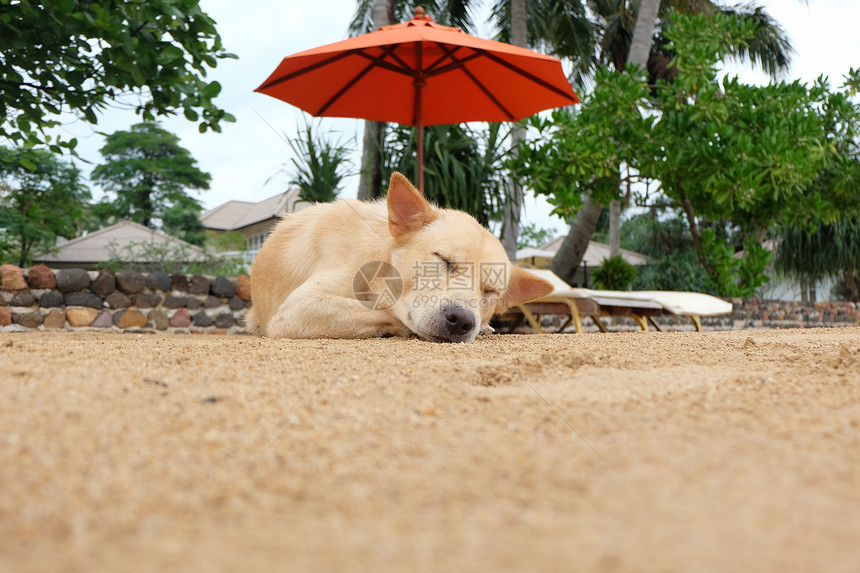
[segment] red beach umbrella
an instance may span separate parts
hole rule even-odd
[[[572,89],[557,58],[508,44],[477,38],[458,29],[437,24],[418,6],[411,21],[382,27],[374,32],[285,57],[277,68],[256,91],[288,102],[315,116],[348,117],[412,125],[418,129],[418,186],[423,192],[423,126],[474,121],[516,121],[542,110],[578,103],[579,99]]]

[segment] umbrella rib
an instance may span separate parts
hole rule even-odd
[[[393,52],[397,45],[383,46],[383,54],[380,56],[372,56],[362,51],[358,51],[352,52],[358,55],[370,60],[370,62],[362,71],[357,74],[318,110],[315,115],[320,116],[345,93],[357,83],[375,67],[382,67],[400,73],[405,73],[403,70],[384,61],[387,55],[399,60]]]
[[[440,70],[434,70],[435,67],[450,57],[453,59],[452,56],[464,46],[457,46],[452,49],[442,49],[446,52],[431,64],[425,68],[425,76],[434,75],[439,73],[443,73],[448,66],[446,66]],[[443,45],[436,42],[437,45],[441,47]]]
[[[345,51],[275,79],[268,82],[255,90],[261,92],[265,90],[291,80],[297,77],[341,60],[350,56],[357,55],[365,58],[371,61],[375,65],[399,73],[411,76],[405,63],[396,56],[393,51],[398,45],[397,44],[390,46],[383,46],[383,56],[372,56],[366,53],[361,49],[351,50]],[[390,56],[398,61],[404,68],[400,68],[390,63],[384,61],[385,56]]]
[[[330,64],[352,55],[353,51],[348,51],[337,54],[331,57],[285,75],[271,81],[259,87],[256,91],[263,91],[299,76]]]
[[[371,61],[376,66],[398,73],[412,77],[414,75],[410,67],[393,51],[401,45],[399,43],[386,46],[382,46],[383,52],[383,56],[373,56],[363,51],[356,51],[355,54]],[[384,60],[388,56],[400,65],[400,67]]]
[[[464,65],[461,69],[467,76],[501,111],[508,117],[509,121],[515,121],[513,114],[487,89]]]
[[[478,58],[483,54],[474,53],[459,59],[452,57],[452,63],[431,71],[426,75],[430,77],[443,74],[455,69],[462,68],[464,64]]]
[[[485,57],[511,70],[520,75],[545,88],[572,101],[573,104],[577,101],[562,89],[555,86],[517,66],[485,50],[479,50]]]
[[[375,64],[374,63],[370,63],[359,73],[352,77],[352,79],[337,92],[313,115],[317,116],[321,115],[346,92],[372,70]]]
[[[465,65],[466,62],[460,60],[453,54],[454,50],[448,50],[444,45],[436,43],[446,54],[452,62],[452,64],[442,69],[460,69],[485,95],[489,99],[508,117],[509,121],[514,121],[513,115],[474,75]],[[438,73],[442,73],[441,69]]]

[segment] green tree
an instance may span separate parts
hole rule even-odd
[[[637,278],[633,286],[633,290],[670,290],[703,292],[717,294],[707,274],[699,262],[690,237],[689,228],[683,215],[669,205],[662,206],[656,205],[647,212],[634,215],[622,222],[621,229],[621,243],[623,248],[634,250],[649,257],[649,263],[640,268]]]
[[[860,70],[851,69],[845,79],[843,91],[829,94],[821,108],[831,161],[807,189],[805,201],[823,208],[823,212],[805,213],[782,226],[775,235],[777,240],[775,268],[783,274],[798,279],[802,285],[810,285],[826,277],[841,277],[844,297],[849,300],[860,301],[860,218],[853,214],[858,207],[851,205],[860,191],[860,107],[850,99],[860,91]]]
[[[588,0],[589,9],[597,16],[597,37],[594,58],[587,64],[610,66],[621,73],[629,63],[640,69],[648,69],[651,85],[658,78],[672,82],[676,69],[668,65],[674,53],[667,48],[663,32],[671,28],[674,16],[696,14],[708,18],[720,14],[746,24],[754,31],[748,42],[733,44],[724,56],[741,60],[748,59],[775,77],[779,71],[787,69],[792,51],[785,32],[763,9],[753,4],[731,7],[707,0],[643,0],[639,2],[628,0]],[[568,236],[551,264],[551,269],[561,276],[571,277],[579,265],[604,204],[587,197],[572,222]],[[610,243],[612,247],[618,247],[618,230],[620,226],[620,196],[608,198],[612,213],[610,225]],[[582,62],[580,75],[593,69]],[[622,182],[624,178],[619,176],[617,181]]]
[[[24,266],[29,265],[33,255],[41,251],[50,251],[54,246],[58,236],[74,238],[80,221],[85,217],[85,205],[91,196],[88,188],[81,182],[79,169],[59,159],[55,154],[42,150],[28,150],[0,147],[0,260]],[[28,163],[32,163],[33,169],[22,167],[22,159],[26,157]]]
[[[213,103],[222,86],[205,80],[207,68],[214,68],[219,58],[236,57],[224,51],[213,20],[201,9],[197,0],[160,0],[156,2],[127,2],[112,0],[77,2],[50,0],[41,2],[0,0],[0,118],[0,138],[30,146],[48,143],[54,151],[74,147],[77,141],[54,138],[45,132],[59,123],[56,116],[62,112],[72,112],[80,120],[96,124],[100,112],[110,105],[122,105],[134,96],[131,107],[146,120],[182,112],[190,121],[199,121],[200,131],[220,130],[220,121],[234,121],[233,117]]]
[[[519,249],[527,247],[538,247],[544,245],[555,237],[556,231],[552,229],[540,228],[534,223],[526,223],[521,229],[518,239],[517,247]]]
[[[600,218],[604,205],[608,205],[617,195],[622,183],[635,181],[638,174],[630,170],[638,153],[647,146],[655,116],[643,114],[641,106],[648,87],[642,74],[622,74],[602,66],[595,72],[595,90],[584,96],[582,105],[576,110],[557,109],[547,118],[533,117],[530,122],[535,134],[522,148],[513,166],[538,194],[544,195],[555,208],[554,213],[567,220],[576,217],[549,268],[563,279],[571,282]]]
[[[743,62],[749,62],[775,78],[778,74],[787,70],[794,52],[785,30],[760,6],[754,2],[739,4],[708,0],[588,0],[589,9],[597,16],[598,38],[594,59],[595,65],[610,65],[617,70],[624,70],[628,62],[636,64],[648,70],[651,84],[658,78],[670,81],[674,73],[667,65],[674,55],[671,50],[667,50],[663,31],[672,27],[674,15],[702,15],[710,17],[716,14],[723,14],[739,21],[749,22],[754,25],[754,34],[746,44],[734,46],[727,57]]]
[[[144,122],[133,126],[127,131],[118,131],[108,136],[105,144],[100,151],[106,162],[93,169],[91,180],[100,185],[108,194],[94,208],[94,212],[105,222],[124,219],[129,219],[154,229],[183,234],[197,244],[202,244],[202,235],[198,217],[201,207],[197,200],[188,195],[186,189],[204,190],[209,188],[210,175],[200,170],[188,150],[180,146],[178,137],[162,128],[156,122]]]
[[[549,195],[562,216],[581,211],[588,200],[601,203],[617,194],[619,171],[626,179],[659,181],[664,195],[685,214],[696,254],[716,292],[726,295],[749,295],[762,284],[769,257],[760,244],[768,230],[783,222],[830,221],[840,211],[858,208],[857,179],[839,165],[838,143],[858,132],[856,107],[848,104],[844,94],[830,92],[823,80],[808,88],[798,82],[760,87],[742,85],[735,77],[716,82],[716,64],[736,43],[748,40],[754,33],[755,23],[717,14],[713,16],[675,17],[672,29],[665,31],[669,49],[678,51],[673,64],[678,74],[671,84],[661,83],[655,101],[641,69],[628,74],[600,71],[596,88],[577,114],[555,113],[556,123],[535,122],[549,140],[536,139],[523,151],[521,165],[537,191]],[[734,256],[742,246],[746,257]]]
[[[677,55],[674,62],[679,74],[669,89],[661,89],[659,104],[664,114],[651,133],[662,149],[639,158],[642,173],[660,180],[665,193],[683,207],[700,261],[722,294],[748,294],[759,285],[768,257],[761,244],[770,228],[788,221],[831,220],[840,209],[857,207],[857,182],[825,188],[815,182],[830,171],[837,154],[832,124],[844,126],[855,133],[860,117],[854,107],[847,104],[843,94],[831,92],[823,79],[808,87],[798,82],[773,84],[762,87],[746,85],[731,77],[717,83],[717,64],[722,55],[731,50],[731,43],[742,43],[753,37],[754,26],[725,16],[715,18],[716,27],[703,27],[703,15],[684,19],[679,18],[667,36]],[[734,245],[718,238],[714,225],[699,232],[700,222],[730,221],[736,231]],[[745,257],[734,256],[738,245],[743,245]],[[684,50],[680,46],[697,46],[697,50]]]
[[[201,207],[196,201],[189,197],[179,201],[165,210],[162,216],[163,230],[168,234],[179,238],[194,245],[203,246],[206,242],[207,238],[200,216]]]

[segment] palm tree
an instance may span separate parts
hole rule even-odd
[[[371,200],[380,196],[383,184],[382,173],[382,152],[385,136],[385,123],[367,120],[364,129],[362,157],[358,192],[357,197],[361,200]],[[371,0],[361,0],[358,12],[350,27],[350,33],[364,28],[377,29],[382,26],[392,24],[394,20],[394,0],[372,0],[372,9],[366,10]],[[363,14],[371,14],[370,22],[359,22],[358,17]]]
[[[517,178],[512,175],[506,183],[507,195],[504,205],[502,227],[502,243],[510,260],[515,260],[523,201],[523,189]],[[511,11],[511,43],[516,46],[527,47],[528,34],[526,14],[526,0],[510,0]],[[520,144],[525,138],[525,129],[519,125],[515,125],[512,131],[511,152],[515,155]]]
[[[842,277],[844,285],[844,295],[848,300],[860,301],[860,217],[845,215],[832,224],[819,226],[813,232],[808,232],[796,226],[786,226],[781,232],[774,262],[776,269],[784,275],[796,278],[801,284],[803,302],[814,302],[814,296],[809,298],[808,293],[816,282],[827,277]]]
[[[784,29],[763,9],[753,3],[737,6],[723,6],[721,2],[709,0],[660,0],[658,12],[654,12],[654,0],[588,0],[589,9],[598,16],[600,27],[595,60],[598,65],[610,65],[619,70],[623,70],[628,62],[638,64],[648,69],[654,77],[664,77],[665,67],[672,55],[664,51],[660,32],[665,27],[672,26],[672,14],[711,14],[719,12],[744,20],[753,20],[758,24],[756,36],[745,46],[737,46],[733,57],[742,62],[747,60],[773,77],[787,70],[793,51]],[[634,48],[634,31],[640,21],[639,12],[643,13],[641,33]]]
[[[651,50],[653,33],[656,26],[658,13],[660,8],[661,0],[640,0],[640,3],[627,60],[628,63],[635,64],[646,68]]]
[[[628,55],[627,62],[641,67],[646,68],[651,51],[652,38],[660,6],[660,0],[640,0],[639,9]],[[610,202],[610,224],[609,233],[610,257],[617,257],[620,253],[621,202],[618,198]]]

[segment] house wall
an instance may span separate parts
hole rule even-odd
[[[791,301],[799,301],[803,299],[802,290],[800,284],[795,280],[773,276],[770,281],[760,288],[763,298],[776,300]],[[834,290],[835,282],[831,277],[815,282],[813,292],[815,301],[826,301],[831,299],[833,288]]]
[[[247,249],[255,254],[257,253],[271,230],[278,221],[278,219],[271,219],[238,230],[246,239]]]
[[[237,230],[245,239],[245,248],[256,253],[259,249],[273,227],[280,220],[274,218]],[[216,237],[223,235],[226,231],[222,230],[206,229]]]

